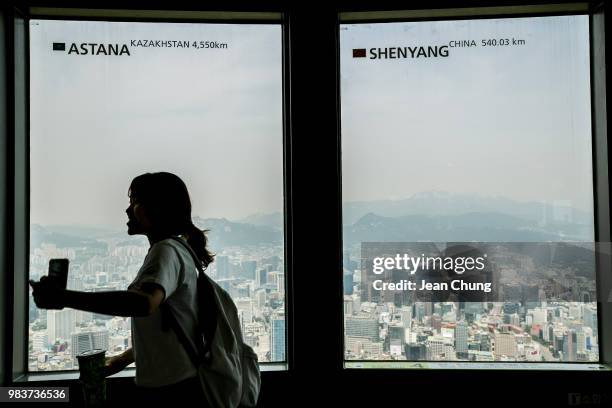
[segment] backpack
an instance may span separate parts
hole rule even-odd
[[[257,355],[251,347],[244,343],[236,306],[228,293],[204,273],[201,262],[188,243],[178,237],[172,237],[189,251],[198,270],[197,287],[197,298],[199,317],[199,330],[202,334],[197,336],[195,350],[186,332],[176,318],[168,302],[163,302],[161,306],[163,318],[167,320],[198,370],[201,386],[210,407],[218,408],[255,407],[259,396],[261,381]]]

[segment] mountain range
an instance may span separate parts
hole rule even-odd
[[[475,194],[460,194],[432,191],[418,193],[406,199],[394,200],[361,201],[345,202],[343,206],[343,225],[351,225],[368,213],[389,217],[397,217],[409,215],[441,216],[448,216],[472,213],[496,213],[503,214],[534,222],[545,222],[551,224],[560,223],[593,224],[593,214],[565,205],[553,205],[542,202],[522,202],[499,196],[483,196]]]
[[[576,241],[593,241],[593,225],[592,214],[570,207],[561,205],[551,206],[547,204],[534,202],[520,202],[501,197],[486,197],[475,195],[445,193],[441,192],[424,192],[403,200],[384,200],[365,202],[346,202],[343,207],[343,238],[345,246],[366,241],[389,241],[404,242],[427,241],[495,241],[499,242]],[[279,212],[265,214],[259,213],[234,221],[223,218],[202,218],[194,215],[193,221],[200,229],[209,229],[208,238],[213,249],[229,246],[240,246],[266,244],[281,244],[283,237],[283,215]],[[128,237],[125,231],[119,232],[97,227],[81,226],[42,226],[33,224],[31,231],[31,245],[38,245],[42,242],[54,242],[58,247],[73,246],[96,246],[97,238],[126,238],[116,245],[134,245],[135,237]]]

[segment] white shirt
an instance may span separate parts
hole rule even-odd
[[[175,317],[188,332],[190,339],[197,338],[197,269],[190,252],[179,243],[170,238],[158,242],[151,246],[142,266],[128,289],[139,289],[144,282],[154,283],[162,287],[165,292],[164,302],[170,302]],[[136,369],[135,381],[137,385],[147,387],[158,387],[176,383],[196,375],[197,371],[184,348],[178,339],[173,329],[163,330],[161,310],[158,308],[152,315],[144,317],[131,317],[132,342]]]

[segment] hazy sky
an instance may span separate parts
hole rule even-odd
[[[192,195],[195,215],[236,219],[253,213],[279,211],[282,207],[282,129],[281,26],[270,25],[75,22],[38,20],[31,22],[31,222],[45,224],[94,224],[124,228],[128,184],[134,176],[149,171],[173,171],[185,180]],[[592,192],[588,20],[586,16],[353,25],[341,26],[341,75],[343,178],[344,201],[406,198],[417,192],[434,190],[499,195],[526,201],[552,201],[592,211]],[[74,55],[52,50],[52,43],[128,43],[141,40],[215,41],[228,44],[228,49],[130,48],[131,56]],[[449,58],[377,60],[352,58],[352,48],[443,45],[452,40],[473,40],[479,44],[473,48],[451,48]],[[481,47],[481,39],[517,38],[527,42],[522,46]]]
[[[593,202],[591,148],[588,16],[564,16],[554,17],[344,25],[341,29],[341,72],[343,197],[344,201],[406,198],[420,191],[442,191],[504,196],[523,201],[548,201],[592,211]],[[475,40],[478,46],[469,48],[451,48],[448,58],[386,59],[352,58],[352,48],[446,45],[452,40]],[[525,46],[481,47],[481,39],[525,39]]]
[[[84,224],[123,228],[127,220],[124,211],[128,204],[127,192],[131,179],[144,172],[171,171],[183,178],[191,193],[195,214],[205,217],[224,217],[235,219],[254,213],[280,211],[283,203],[282,167],[282,88],[281,29],[279,25],[190,24],[46,21],[36,20],[30,24],[31,54],[31,222],[45,224]],[[130,56],[74,55],[52,49],[52,42],[80,43],[130,44],[130,40],[216,41],[227,44],[227,49],[138,48],[130,46]]]

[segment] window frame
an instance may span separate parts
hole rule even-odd
[[[590,98],[591,106],[591,144],[593,185],[594,243],[610,243],[610,201],[608,179],[608,149],[606,137],[606,128],[605,91],[600,95],[601,89],[605,89],[605,47],[600,45],[605,42],[603,21],[594,24],[594,19],[598,12],[603,16],[603,5],[594,8],[587,2],[576,3],[503,6],[478,6],[474,7],[430,9],[424,8],[370,11],[366,10],[348,10],[340,12],[337,38],[340,51],[340,28],[342,24],[373,24],[380,23],[473,20],[503,18],[508,19],[515,18],[575,15],[585,15],[589,17]],[[610,257],[603,256],[599,251],[596,255],[596,281],[598,297],[597,301],[599,362],[558,362],[562,364],[575,365],[575,370],[579,370],[580,365],[593,364],[608,365],[612,364],[612,326],[609,322],[612,317],[612,276],[603,272],[612,269]],[[345,370],[365,370],[369,371],[378,369],[346,367],[347,364],[376,361],[378,360],[345,360],[346,336],[343,329],[342,338],[342,359]],[[397,363],[427,363],[427,360],[405,360]],[[341,86],[338,80],[337,89],[339,105],[341,102]],[[525,364],[525,370],[539,371],[529,367],[529,362],[511,362]],[[449,366],[458,363],[466,364],[470,361],[448,361]],[[598,47],[604,49],[603,56],[594,52]],[[605,292],[611,294],[607,302],[602,301]],[[610,245],[601,245],[609,256]],[[599,67],[599,77],[595,77],[596,67]],[[407,370],[420,370],[411,368],[397,368]],[[338,134],[340,146],[341,151],[341,134]],[[342,248],[342,228],[341,224],[340,231]],[[342,118],[338,117],[339,129]],[[339,69],[338,78],[340,78],[340,63],[338,62]],[[381,360],[390,363],[394,360]]]
[[[319,403],[324,392],[337,393],[338,389],[401,390],[408,384],[434,393],[421,397],[431,403],[431,395],[444,397],[432,389],[442,380],[452,379],[444,393],[452,401],[477,381],[489,381],[492,370],[470,371],[468,376],[462,376],[467,370],[414,370],[344,369],[344,349],[342,272],[341,179],[339,72],[339,13],[372,10],[400,10],[395,3],[386,0],[363,2],[360,7],[343,0],[335,0],[320,8],[262,0],[257,9],[283,13],[283,78],[285,150],[285,237],[287,361],[289,369],[279,372],[264,372],[261,401],[273,403],[298,398]],[[14,145],[14,68],[13,19],[18,15],[25,19],[28,15],[27,4],[43,4],[48,7],[70,6],[75,2],[37,0],[14,3],[5,13],[7,77],[6,104],[7,164],[6,168],[5,254],[0,253],[0,261],[6,267],[0,273],[0,294],[5,312],[0,320],[4,319],[0,357],[3,385],[27,381],[29,385],[78,385],[70,376],[31,378],[13,368],[13,359],[27,363],[27,356],[22,360],[14,349],[13,306],[22,290],[15,292],[14,267],[29,260],[15,253],[15,236],[14,213],[23,203],[16,200],[15,166],[20,164]],[[536,380],[563,395],[562,384],[575,387],[575,378],[566,372],[548,371],[545,379],[536,371],[525,372],[495,371],[496,378],[531,387]],[[435,8],[455,7],[464,8],[533,4],[525,1],[464,2],[435,1]],[[251,3],[230,1],[225,3],[213,2],[207,5],[213,11],[252,11],[254,7]],[[585,372],[580,377],[585,384],[607,384],[610,374]],[[131,392],[132,379],[112,378],[108,385],[115,390]],[[607,145],[605,162],[597,158],[603,172],[597,180],[608,189]],[[606,141],[607,110],[597,110],[604,129],[597,134]],[[412,10],[432,10],[432,2],[417,1],[410,5]],[[361,392],[343,395],[350,401],[363,405],[365,395]],[[603,67],[603,100],[606,95],[607,60],[604,54],[600,63]],[[131,0],[115,9],[137,10],[143,6]],[[170,7],[196,11],[193,5],[179,0]],[[107,4],[100,0],[87,3],[90,8],[108,9]],[[589,14],[612,10],[604,5],[599,10],[592,1]],[[146,7],[164,11],[168,6],[154,1]],[[318,392],[304,394],[305,385],[314,383]],[[602,203],[609,203],[609,194],[599,189]],[[544,7],[557,3],[545,0],[535,2]],[[600,219],[601,232],[611,228]],[[612,353],[605,352],[606,362],[612,362]],[[612,320],[607,329],[612,337]],[[381,395],[376,392],[374,397],[380,402]],[[312,178],[323,173],[325,178]],[[330,375],[335,381],[326,381]]]
[[[29,120],[30,81],[29,68],[29,21],[34,19],[41,20],[61,20],[84,21],[179,23],[224,24],[246,24],[279,25],[281,30],[282,119],[283,213],[283,240],[285,288],[285,362],[260,362],[260,369],[265,372],[285,371],[291,369],[293,362],[293,320],[288,312],[293,307],[292,276],[293,256],[291,242],[292,233],[291,180],[291,133],[289,88],[287,84],[289,51],[288,46],[288,29],[285,13],[281,10],[265,12],[241,11],[193,11],[139,10],[103,9],[99,10],[68,8],[34,8],[27,14],[16,11],[21,16],[25,29],[25,40],[22,48],[16,45],[14,52],[25,52],[25,93],[23,97],[26,104],[25,132],[22,136],[25,143],[24,149],[15,148],[15,177],[22,176],[26,181],[23,205],[15,199],[15,208],[22,208],[25,212],[25,242],[16,235],[20,226],[15,226],[13,242],[16,246],[23,245],[21,257],[25,257],[23,267],[26,279],[14,279],[14,303],[17,309],[21,309],[25,319],[25,325],[21,324],[21,319],[14,318],[12,330],[13,339],[12,356],[9,360],[13,360],[12,381],[17,382],[43,381],[47,378],[60,381],[79,378],[79,370],[28,371],[29,314],[29,288],[27,282],[29,278],[30,225],[29,146],[30,141]],[[129,368],[113,377],[134,377],[135,368]],[[14,266],[16,271],[20,262],[15,261]],[[20,184],[16,182],[14,189],[18,188]],[[18,294],[25,287],[25,293]],[[16,89],[15,98],[20,94]],[[20,139],[15,133],[15,141]],[[15,260],[20,257],[15,253]],[[14,75],[18,75],[17,68]],[[19,168],[20,161],[23,167]]]

